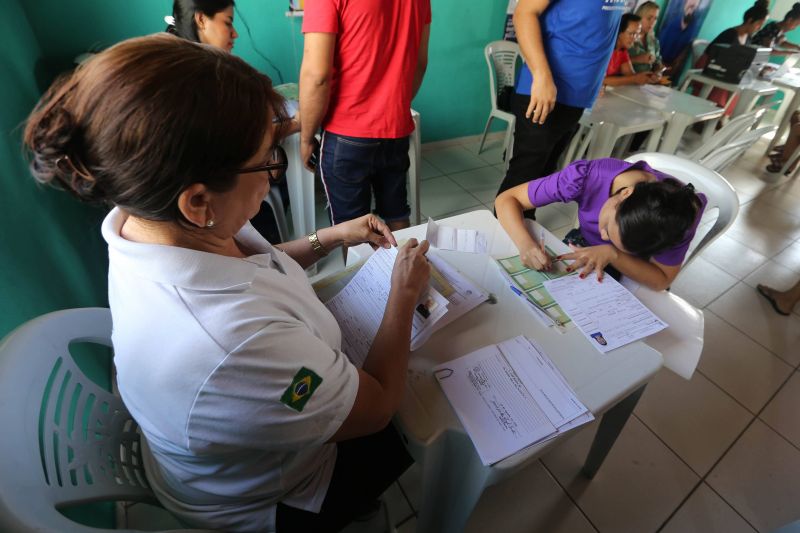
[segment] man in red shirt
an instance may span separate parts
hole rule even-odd
[[[319,127],[323,128],[319,159],[316,170],[326,189],[332,222],[336,224],[369,213],[374,190],[377,212],[394,231],[408,226],[410,211],[407,203],[406,176],[409,165],[408,153],[409,137],[414,127],[410,112],[411,101],[419,88],[427,65],[427,52],[431,17],[430,0],[306,0],[304,7],[304,52],[300,75],[301,155],[307,167]]]

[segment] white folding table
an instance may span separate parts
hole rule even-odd
[[[661,113],[607,93],[596,100],[591,110],[586,110],[580,120],[581,127],[591,130],[591,138],[585,158],[592,159],[608,157],[612,155],[616,142],[623,136],[635,133],[650,132],[646,151],[654,151],[660,139],[665,121]],[[580,136],[576,134],[566,153],[566,162],[570,163],[573,158]]]
[[[662,365],[662,355],[643,342],[636,342],[602,355],[574,328],[563,334],[545,326],[534,317],[520,298],[513,293],[490,256],[450,251],[436,251],[447,261],[491,293],[491,299],[434,334],[426,344],[411,354],[406,394],[395,420],[411,454],[422,467],[422,500],[416,528],[419,532],[454,533],[462,531],[474,507],[485,488],[511,475],[537,459],[545,450],[559,442],[558,438],[529,447],[492,466],[483,466],[471,441],[430,371],[433,366],[453,359],[482,347],[522,334],[533,338],[541,344],[575,391],[579,399],[597,416],[604,415],[582,472],[590,478],[597,471],[636,404],[646,384]],[[517,254],[512,242],[489,210],[479,210],[445,219],[439,222],[453,227],[477,229],[486,234],[491,256],[499,257]],[[663,311],[669,309],[679,313],[684,302],[672,294],[649,292],[650,300],[657,300]],[[399,239],[424,237],[427,225],[423,224],[394,233]],[[367,245],[350,248],[348,260],[351,264],[373,252]]]
[[[674,154],[677,150],[680,140],[689,126],[698,122],[703,122],[720,118],[724,110],[708,100],[667,87],[659,86],[655,89],[636,86],[619,86],[606,89],[612,94],[661,113],[667,123],[658,151],[665,153]]]

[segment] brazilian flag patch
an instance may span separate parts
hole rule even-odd
[[[291,408],[299,412],[303,411],[305,405],[323,380],[315,372],[303,366],[295,375],[292,382],[282,395],[280,401]]]

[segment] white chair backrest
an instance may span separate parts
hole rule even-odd
[[[497,100],[498,90],[505,86],[514,86],[517,60],[520,55],[519,44],[510,41],[501,40],[488,43],[484,50],[487,64],[489,71],[489,80],[492,109],[497,109]]]
[[[107,308],[85,308],[53,312],[27,322],[8,335],[0,344],[0,425],[3,429],[0,450],[0,531],[55,531],[67,533],[81,533],[113,531],[84,526],[65,517],[56,509],[97,501],[156,501],[145,478],[138,427],[120,399],[86,377],[70,354],[69,345],[76,342],[89,342],[111,346],[111,315]]]
[[[635,161],[644,160],[653,168],[670,175],[685,183],[692,183],[698,192],[702,192],[707,197],[706,213],[716,208],[718,212],[717,219],[708,231],[703,235],[698,231],[693,241],[694,249],[688,254],[683,263],[684,267],[690,263],[701,251],[726,230],[734,222],[739,210],[739,199],[733,187],[720,174],[697,163],[675,155],[659,153],[642,153],[628,157],[627,161]]]
[[[710,42],[710,41],[703,39],[695,39],[692,43],[692,66],[705,52]]]
[[[744,154],[749,148],[763,136],[776,130],[778,126],[770,125],[751,131],[747,131],[734,140],[716,148],[697,161],[705,167],[715,171],[720,172],[726,168]]]
[[[720,129],[713,134],[708,140],[686,157],[697,162],[719,147],[736,140],[749,131],[759,122],[767,110],[763,105],[746,113],[744,113],[732,119]]]

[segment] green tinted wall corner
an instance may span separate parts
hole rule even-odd
[[[56,309],[86,306],[106,306],[107,253],[99,231],[103,210],[82,205],[65,193],[35,184],[30,174],[21,147],[22,124],[40,96],[35,69],[43,55],[19,0],[0,0],[0,8],[4,14],[0,19],[0,48],[4,51],[0,58],[0,101],[4,102],[0,110],[0,244],[2,248],[0,259],[0,337],[27,320]]]

